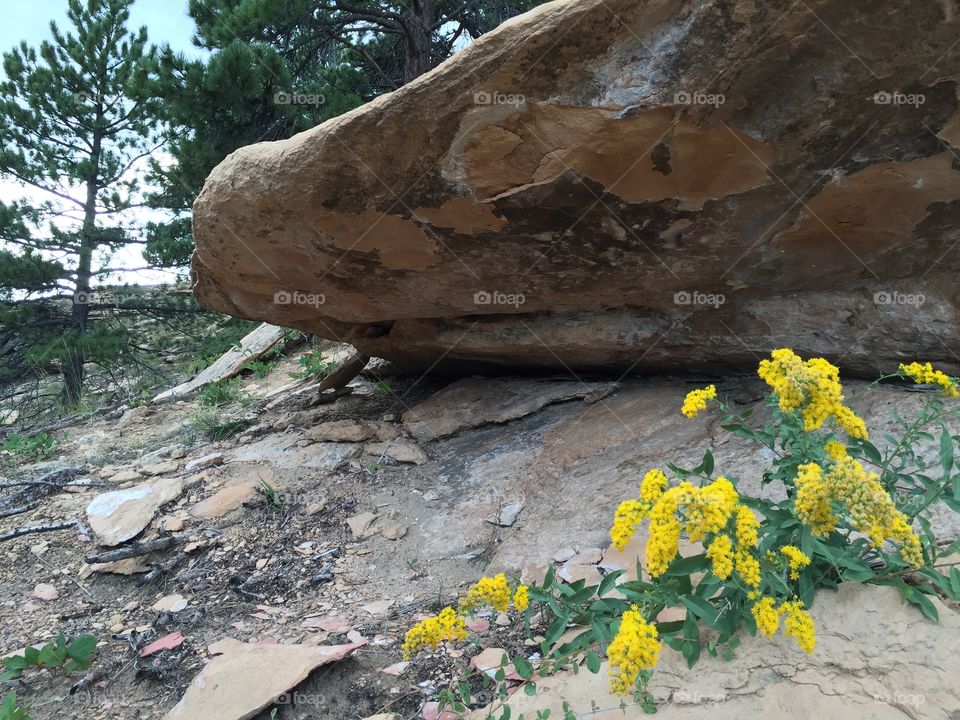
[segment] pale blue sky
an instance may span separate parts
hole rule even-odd
[[[0,52],[5,52],[24,39],[32,46],[39,45],[42,40],[49,38],[49,22],[54,19],[63,30],[68,28],[65,13],[68,0],[0,0]],[[202,52],[192,46],[191,39],[194,28],[193,22],[187,14],[187,0],[135,0],[132,6],[130,24],[132,28],[147,27],[150,41],[158,45],[168,43],[176,50],[196,55]]]

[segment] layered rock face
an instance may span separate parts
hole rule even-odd
[[[844,0],[691,2],[676,0],[565,0],[545,5],[498,28],[416,82],[291,139],[243,148],[214,169],[196,203],[194,275],[196,297],[209,308],[350,342],[364,352],[423,369],[450,366],[618,370],[754,368],[758,358],[779,345],[830,358],[847,371],[868,374],[920,357],[960,372],[957,271],[960,267],[960,47],[952,3],[933,0],[894,0],[870,7]]]

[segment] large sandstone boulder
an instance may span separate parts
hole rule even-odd
[[[214,169],[195,205],[195,292],[210,308],[345,340],[366,353],[425,368],[455,364],[627,370],[672,367],[751,367],[771,346],[791,345],[803,354],[825,354],[850,371],[869,373],[918,356],[957,370],[960,218],[959,23],[944,0],[896,0],[870,5],[839,0],[711,0],[565,0],[544,5],[501,26],[414,83],[291,139],[243,148]]]

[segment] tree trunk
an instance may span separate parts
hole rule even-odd
[[[408,83],[431,69],[432,65],[431,51],[432,47],[432,26],[435,20],[432,0],[413,0],[411,11],[406,19],[405,28],[405,50],[404,83]]]
[[[90,282],[92,274],[92,258],[96,243],[95,235],[99,162],[102,139],[98,133],[94,137],[91,153],[91,168],[86,183],[86,196],[84,206],[84,217],[80,238],[74,296],[72,301],[71,328],[74,334],[66,347],[67,352],[63,369],[64,377],[63,399],[69,405],[76,405],[80,401],[84,378],[84,366],[87,354],[84,345],[84,335],[87,331],[90,302]]]

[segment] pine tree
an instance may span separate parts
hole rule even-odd
[[[22,323],[32,339],[60,364],[64,378],[64,400],[78,402],[84,381],[84,363],[98,351],[98,342],[115,349],[103,332],[90,332],[91,282],[111,272],[110,257],[123,246],[142,242],[133,230],[128,211],[142,204],[137,165],[158,147],[158,101],[143,92],[156,69],[157,51],[147,45],[146,27],[132,33],[126,28],[131,0],[69,0],[67,16],[71,27],[65,32],[51,21],[51,39],[34,48],[24,43],[2,56],[7,81],[0,83],[0,177],[19,183],[47,198],[40,202],[21,201],[0,207],[0,240],[17,251],[0,252],[0,298],[5,323]],[[47,302],[55,289],[70,301],[70,313],[61,326],[52,321],[41,327],[22,300],[41,297]]]

